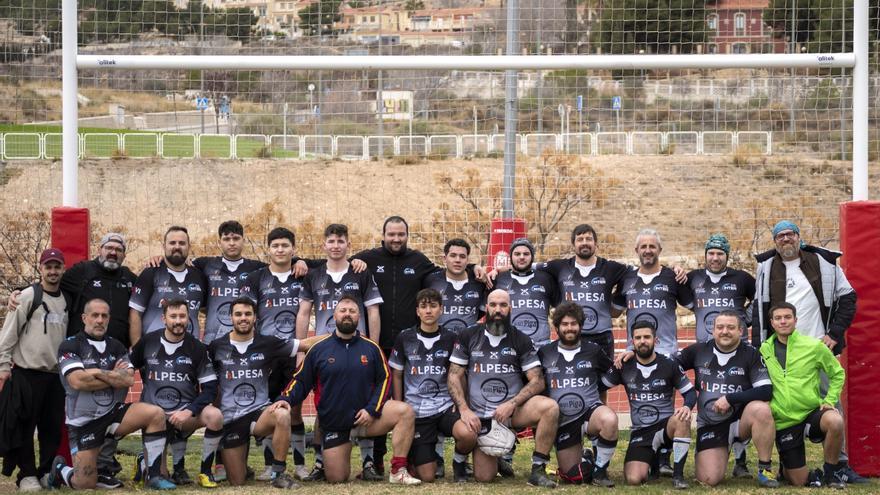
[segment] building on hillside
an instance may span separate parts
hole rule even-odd
[[[492,23],[487,10],[483,8],[459,8],[406,11],[401,4],[385,4],[387,5],[360,8],[342,7],[340,11],[341,19],[332,26],[340,40],[347,40],[365,44],[374,44],[379,42],[380,36],[384,45],[402,44],[414,47],[429,45],[441,45],[459,47],[467,45],[469,41],[464,33]]]
[[[706,26],[709,40],[704,49],[704,53],[738,54],[755,53],[783,53],[787,50],[785,40],[776,36],[773,29],[763,19],[763,10],[768,7],[769,0],[710,0],[706,5]]]

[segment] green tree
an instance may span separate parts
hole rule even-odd
[[[404,7],[407,12],[412,12],[418,10],[423,10],[425,7],[423,0],[407,0]]]
[[[299,11],[300,23],[300,28],[310,35],[319,35],[319,25],[321,34],[332,32],[332,24],[339,21],[341,17],[338,11],[342,0],[321,0],[310,4],[310,5]],[[319,23],[319,8],[321,18]]]
[[[806,47],[809,53],[851,52],[853,49],[852,43],[853,21],[853,0],[771,0],[763,15],[764,20],[773,27],[777,33],[784,33],[787,40],[793,39],[797,43]],[[880,40],[880,24],[874,22],[869,24],[869,40]],[[876,5],[870,7],[869,19],[880,19],[880,6]]]
[[[674,49],[679,53],[695,53],[698,46],[706,43],[705,8],[706,0],[606,0],[602,9],[598,27],[594,30],[592,42],[601,48],[603,53],[626,54],[639,53],[640,50],[657,54],[672,53]]]

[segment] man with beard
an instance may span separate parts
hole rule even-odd
[[[769,316],[769,307],[787,301],[796,307],[798,318],[798,332],[819,339],[838,357],[845,347],[845,332],[855,317],[857,296],[838,263],[841,253],[806,244],[801,239],[799,227],[793,221],[783,220],[776,224],[772,230],[775,248],[755,256],[758,262],[755,300],[758,306],[754,311],[756,322],[752,328],[752,343],[757,347],[772,335],[773,331]],[[861,476],[849,467],[845,444],[840,454],[840,462],[846,465],[841,474],[848,483],[868,483],[867,479]],[[828,377],[822,374],[821,392],[826,393],[828,389]],[[837,409],[845,416],[842,405],[838,404]]]
[[[531,486],[555,487],[555,483],[546,476],[546,466],[557,430],[559,411],[557,403],[548,397],[539,395],[545,388],[541,365],[530,339],[510,324],[510,297],[505,290],[494,290],[487,297],[487,323],[471,326],[459,334],[459,341],[454,349],[449,370],[448,387],[454,403],[458,407],[462,420],[474,434],[483,435],[489,432],[493,420],[517,428],[535,427],[535,449],[533,453],[531,474],[528,481]],[[495,478],[498,468],[497,458],[490,456],[479,449],[474,449],[474,476],[477,481],[488,482]],[[523,375],[527,380],[524,384]]]
[[[714,326],[714,319],[720,311],[727,309],[736,311],[748,328],[751,317],[751,311],[747,311],[755,292],[755,278],[743,271],[728,267],[730,245],[725,235],[719,233],[711,235],[705,245],[705,270],[696,269],[688,273],[687,288],[690,292],[693,303],[693,309],[696,319],[696,342],[705,342],[713,339],[712,330]],[[752,474],[748,472],[745,445],[737,441],[732,447],[735,460],[733,478],[750,478]]]
[[[758,484],[763,487],[777,487],[778,483],[771,469],[771,454],[776,431],[769,404],[772,394],[772,386],[768,372],[757,349],[742,341],[745,325],[735,311],[723,310],[715,318],[713,333],[714,340],[693,344],[677,353],[676,358],[684,370],[694,370],[698,394],[697,439],[695,460],[697,480],[712,487],[721,482],[726,471],[731,444],[737,440],[745,442],[753,439],[758,455]]]
[[[438,319],[442,313],[442,297],[436,290],[428,288],[420,291],[416,296],[419,324],[398,335],[389,362],[393,376],[392,387],[394,399],[408,403],[415,411],[415,436],[409,454],[410,463],[415,466],[415,475],[423,481],[432,481],[436,478],[437,460],[435,445],[439,434],[456,438],[453,466],[454,482],[467,482],[466,460],[476,441],[476,435],[462,422],[449,394],[447,383],[449,360],[457,337],[450,331],[440,328]]]
[[[69,428],[71,452],[74,456],[74,467],[68,467],[63,457],[56,456],[47,480],[48,487],[57,488],[63,484],[75,489],[94,489],[97,484],[96,462],[99,449],[107,435],[118,439],[141,429],[148,474],[146,486],[153,489],[173,489],[177,487],[161,475],[160,468],[166,441],[165,413],[160,407],[142,402],[125,404],[128,389],[133,383],[133,371],[125,346],[106,334],[110,316],[109,304],[98,298],[86,303],[83,314],[84,330],[62,343],[58,350],[58,362],[61,381],[66,393],[66,422]]]
[[[18,467],[17,484],[20,491],[39,491],[41,487],[40,479],[50,471],[53,456],[60,445],[65,393],[58,379],[58,349],[65,338],[68,326],[68,305],[59,287],[64,271],[64,256],[60,250],[51,248],[43,251],[39,259],[40,282],[20,292],[20,304],[16,310],[7,313],[0,335],[0,390],[7,389],[0,397],[3,403],[0,407],[6,411],[2,443],[6,452],[4,464],[11,468]],[[39,430],[38,438],[40,457],[39,467],[35,462],[34,431]],[[11,431],[19,434],[14,438],[6,433]]]
[[[559,334],[558,340],[547,344],[540,348],[538,355],[544,371],[547,395],[557,403],[559,408],[559,425],[555,439],[560,478],[564,481],[577,484],[584,482],[584,476],[591,477],[593,485],[611,488],[614,484],[607,471],[617,445],[618,433],[618,417],[612,409],[604,405],[600,398],[601,376],[611,365],[611,358],[595,343],[583,340],[581,334],[584,316],[579,304],[572,302],[562,302],[553,312],[552,321]],[[582,465],[583,435],[597,439],[597,456],[591,473],[583,473],[587,466]]]
[[[439,323],[441,327],[456,334],[465,328],[475,324],[483,315],[485,311],[484,297],[485,285],[477,280],[475,276],[467,271],[468,259],[471,248],[469,243],[463,239],[455,238],[446,242],[443,249],[444,255],[445,270],[436,272],[428,276],[425,281],[426,287],[434,289],[441,294],[443,311]]]
[[[629,338],[631,339],[633,325],[638,321],[645,320],[650,321],[656,329],[656,351],[667,356],[673,355],[678,349],[676,311],[676,303],[690,309],[693,304],[690,292],[677,283],[675,271],[660,264],[660,255],[662,251],[662,243],[659,233],[652,229],[643,229],[636,235],[635,251],[639,258],[639,267],[635,270],[629,270],[620,281],[615,292],[612,316],[617,317],[626,309],[626,318]]]
[[[132,346],[146,333],[163,330],[165,327],[162,321],[163,301],[173,298],[180,298],[187,301],[189,312],[189,323],[187,331],[196,336],[200,336],[198,317],[199,310],[205,303],[208,292],[208,285],[200,269],[186,266],[186,261],[189,255],[190,241],[187,229],[180,226],[172,226],[166,231],[163,242],[164,250],[164,259],[157,268],[148,267],[139,275],[129,302],[130,312],[130,339]]]
[[[495,288],[507,290],[511,300],[511,314],[512,324],[531,339],[537,349],[550,342],[550,328],[548,322],[548,314],[550,309],[558,303],[558,295],[556,281],[548,272],[533,270],[535,248],[527,238],[519,238],[512,243],[509,249],[511,270],[498,275],[495,281]]]
[[[675,461],[672,482],[674,489],[687,489],[688,485],[684,478],[684,469],[690,445],[690,431],[691,411],[697,400],[697,394],[692,384],[676,361],[655,352],[654,345],[656,330],[651,322],[642,320],[633,325],[632,345],[636,359],[629,359],[620,369],[612,368],[603,376],[602,381],[609,389],[623,384],[629,401],[632,421],[632,428],[624,466],[624,475],[628,485],[638,485],[648,480],[649,476],[658,476],[659,467],[656,461],[660,448],[664,447],[673,451]],[[684,406],[674,409],[675,389],[684,397]]]
[[[211,471],[215,453],[221,440],[223,419],[220,411],[211,404],[217,395],[217,377],[207,354],[206,346],[186,331],[188,319],[187,302],[181,299],[170,299],[165,302],[162,318],[167,328],[162,332],[153,332],[144,336],[133,348],[130,357],[131,364],[140,371],[143,384],[140,401],[161,407],[173,431],[170,437],[173,470],[172,481],[178,485],[193,484],[184,466],[187,439],[197,429],[205,427],[200,473],[198,477],[198,485],[205,488],[217,488]]]
[[[335,328],[332,334],[314,345],[307,353],[302,364],[282,396],[291,405],[300,405],[313,390],[320,385],[321,398],[317,405],[317,420],[321,423],[325,474],[326,480],[333,483],[346,482],[350,476],[351,436],[374,437],[392,432],[392,467],[388,482],[395,484],[416,485],[422,483],[407,472],[407,456],[413,439],[415,416],[412,407],[405,403],[388,399],[390,380],[390,374],[379,345],[361,335],[357,332],[361,305],[359,300],[349,295],[342,295],[334,309]]]
[[[290,437],[290,405],[281,399],[272,403],[268,394],[268,383],[269,373],[275,361],[281,359],[294,359],[297,352],[307,350],[318,338],[307,339],[302,341],[295,339],[285,342],[273,336],[265,336],[255,332],[256,314],[256,304],[246,296],[234,300],[231,305],[233,330],[224,336],[214,340],[208,347],[208,354],[219,382],[219,402],[223,417],[223,437],[221,441],[224,463],[230,485],[240,486],[245,482],[247,463],[247,448],[250,436],[261,437],[271,436],[274,455],[270,485],[277,488],[292,488],[298,486],[292,478],[285,473],[287,450]]]
[[[746,272],[728,267],[730,244],[725,235],[717,233],[710,236],[705,245],[705,268],[689,271],[686,285],[692,294],[694,304],[693,309],[696,319],[696,342],[705,342],[712,339],[712,332],[715,316],[723,309],[735,310],[749,327],[750,318],[747,310],[755,291],[755,278]]]

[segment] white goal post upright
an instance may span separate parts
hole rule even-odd
[[[869,7],[868,0],[854,0],[853,53],[809,54],[618,55],[456,56],[261,56],[77,55],[77,0],[62,0],[63,39],[62,54],[63,78],[63,206],[77,206],[78,129],[77,112],[77,69],[131,70],[136,69],[231,69],[235,70],[280,69],[318,70],[323,69],[381,70],[410,69],[552,70],[557,69],[637,69],[800,68],[852,68],[854,85],[852,102],[853,116],[852,188],[854,201],[868,200],[868,75],[868,45]]]

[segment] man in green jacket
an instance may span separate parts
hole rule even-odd
[[[776,444],[785,476],[794,486],[803,486],[807,484],[809,476],[805,455],[805,436],[815,443],[822,443],[825,462],[821,481],[824,485],[839,489],[846,488],[845,463],[840,463],[838,457],[843,444],[844,424],[842,416],[835,408],[845,380],[845,372],[830,350],[818,339],[804,335],[796,331],[797,318],[795,306],[785,301],[774,305],[769,312],[770,322],[775,333],[761,345],[760,351],[767,365],[773,387],[773,392],[770,405],[776,425]],[[829,377],[829,388],[824,397],[820,395],[820,370]]]

